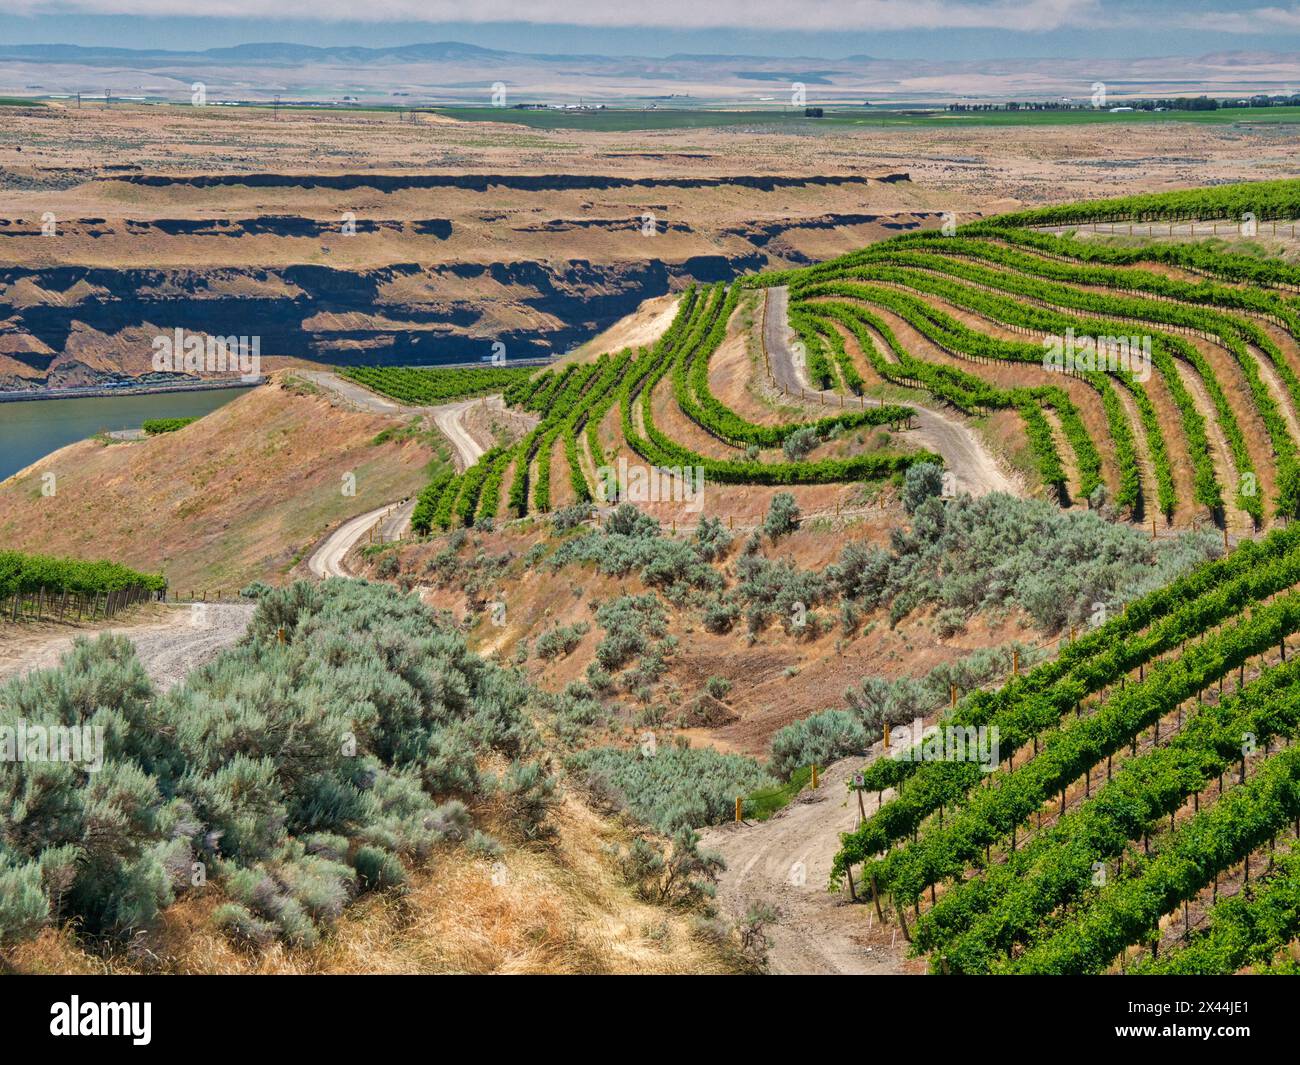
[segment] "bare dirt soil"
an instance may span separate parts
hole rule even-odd
[[[187,674],[239,640],[243,635],[255,609],[252,604],[199,604],[191,606],[154,607],[133,623],[81,629],[71,634],[36,634],[10,633],[14,626],[0,626],[0,681],[32,671],[55,666],[77,638],[112,633],[127,636],[136,647],[137,656],[159,691],[165,691],[184,679]]]
[[[770,972],[780,975],[899,975],[918,965],[905,961],[902,938],[882,933],[869,902],[851,903],[847,891],[831,893],[827,888],[833,859],[840,846],[840,833],[851,831],[859,824],[859,809],[846,784],[868,759],[854,756],[824,769],[818,789],[809,788],[767,821],[725,825],[704,830],[702,844],[722,854],[728,866],[718,885],[718,904],[740,918],[754,904],[766,904],[775,910],[779,919],[768,928]],[[863,804],[868,817],[875,811],[876,796]]]

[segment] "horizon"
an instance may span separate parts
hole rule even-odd
[[[519,20],[507,5],[487,5],[471,12],[447,3],[418,4],[413,0],[383,0],[368,6],[368,20],[351,19],[348,6],[328,0],[314,6],[313,17],[265,18],[252,0],[227,0],[221,14],[195,15],[179,0],[19,0],[0,20],[0,40],[9,45],[59,45],[195,52],[254,44],[387,48],[413,44],[456,43],[532,55],[591,55],[666,58],[675,55],[714,55],[783,58],[994,61],[1002,60],[1190,58],[1235,51],[1300,52],[1300,8],[1202,0],[1147,0],[1136,7],[1106,0],[1031,0],[1027,3],[871,0],[850,6],[827,2],[804,5],[794,29],[784,0],[758,0],[700,8],[684,3],[650,9],[620,1],[575,17],[561,4],[536,4],[534,21]]]

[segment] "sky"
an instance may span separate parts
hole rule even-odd
[[[1300,2],[1261,3],[1224,0],[746,0],[583,0],[365,0],[285,0],[272,6],[261,0],[42,0],[6,0],[0,15],[0,44],[53,43],[187,50],[273,40],[319,45],[390,45],[453,40],[513,51],[652,56],[688,53],[837,57],[865,54],[884,58],[960,58],[1193,56],[1228,50],[1300,51]],[[355,20],[358,9],[366,11],[367,21]]]

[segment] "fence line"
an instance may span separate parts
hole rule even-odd
[[[0,598],[0,619],[11,622],[49,620],[62,622],[112,618],[134,605],[155,599],[160,595],[141,585],[134,585],[123,589],[94,593],[73,592],[66,589],[37,589],[32,591],[18,592]]]

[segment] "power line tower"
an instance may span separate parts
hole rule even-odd
[[[281,100],[280,94],[276,94],[274,97],[273,110],[273,119],[278,122],[278,118]]]

